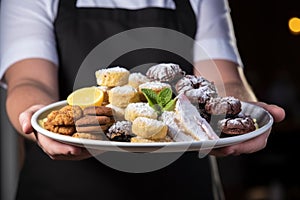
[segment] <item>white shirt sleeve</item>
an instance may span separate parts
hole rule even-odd
[[[227,0],[204,0],[200,1],[196,0],[190,0],[192,6],[195,11],[198,23],[198,27],[196,37],[195,36],[196,43],[194,51],[194,57],[195,61],[210,59],[220,59],[229,60],[234,62],[242,66],[242,62],[237,48],[235,36],[230,14],[230,9]]]
[[[46,59],[58,65],[58,57],[56,49],[56,44],[53,23],[56,17],[58,4],[59,0],[2,0],[1,6],[0,29],[0,80],[2,79],[5,72],[9,66],[23,59],[30,58],[41,58]],[[237,49],[235,37],[230,15],[230,11],[227,0],[190,0],[192,6],[195,11],[198,23],[198,27],[196,35],[195,56],[195,61],[209,59],[223,59],[235,62],[242,66],[242,63]],[[138,0],[145,3],[139,6],[153,6],[173,8],[175,3],[171,0],[150,0]],[[114,8],[119,1],[114,0],[109,0]],[[123,3],[126,1],[120,1],[126,6],[132,8],[133,4]],[[80,0],[81,4],[92,1]],[[96,2],[101,3],[103,0],[94,0]],[[153,5],[148,2],[157,3]]]
[[[37,0],[2,0],[1,5],[1,15],[0,28],[1,32],[0,37],[0,80],[2,79],[5,72],[12,64],[26,58],[42,58],[50,61],[57,65],[58,63],[58,57],[56,51],[56,43],[54,34],[53,23],[55,19],[55,12],[52,11],[56,9],[58,0],[44,0],[43,1]]]

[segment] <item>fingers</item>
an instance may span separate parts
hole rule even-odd
[[[22,130],[25,134],[29,134],[34,133],[35,137],[37,143],[40,147],[51,159],[56,160],[82,160],[87,158],[92,157],[92,154],[95,155],[103,153],[102,151],[93,151],[93,153],[92,153],[85,148],[83,148],[75,146],[62,143],[54,140],[50,138],[36,132],[31,125],[31,119],[33,114],[44,106],[45,105],[35,105],[30,107],[19,115],[19,121],[22,128]]]
[[[93,156],[94,155],[103,153],[103,151],[90,151],[85,148],[66,144],[56,141],[41,134],[37,133],[36,136],[38,145],[42,148],[42,149],[51,159],[56,160],[82,160]]]
[[[221,157],[232,155],[236,156],[242,154],[247,154],[256,152],[265,148],[267,144],[267,140],[271,131],[271,129],[269,130],[263,134],[252,139],[238,144],[226,147],[224,147],[212,150],[210,153],[210,155]]]
[[[41,108],[45,106],[43,105],[35,105],[33,106],[32,106],[23,112],[19,115],[19,122],[22,128],[22,130],[25,134],[29,134],[33,132],[34,131],[31,125],[31,118],[34,113]]]
[[[268,111],[273,117],[275,122],[280,122],[284,120],[285,116],[285,110],[282,108],[276,105],[268,104],[267,104],[263,102],[259,102],[255,103],[255,104],[262,107]]]
[[[270,134],[271,130],[270,128],[268,131],[267,131],[263,134],[257,137],[239,144],[234,145],[226,147],[215,149],[210,152],[210,155],[214,155],[220,157],[226,156],[233,155],[247,154],[256,152],[265,148],[267,144],[267,140]],[[273,117],[275,122],[281,122],[285,117],[285,113],[284,109],[276,105],[270,105],[263,102],[255,102],[255,104],[267,110]]]

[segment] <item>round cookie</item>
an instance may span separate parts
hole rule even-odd
[[[71,135],[76,132],[75,126],[70,126],[72,125],[66,126],[58,125],[54,125],[46,121],[46,122],[43,123],[43,127],[47,130],[52,132],[64,135]]]
[[[115,123],[109,128],[107,134],[106,132],[106,136],[111,140],[114,141],[129,142],[132,137],[135,136],[132,132],[131,127],[132,129],[132,123],[128,121],[118,121]]]
[[[158,93],[165,88],[170,88],[171,90],[171,85],[167,83],[163,83],[158,81],[154,81],[150,82],[147,82],[140,85],[139,86],[139,92],[141,92],[141,89],[147,88],[145,89],[151,89],[155,92]]]
[[[137,72],[135,73],[131,73],[129,76],[128,85],[129,85],[137,89],[138,89],[139,85],[141,85],[142,84],[150,81],[150,79],[149,79],[144,75],[141,73]]]
[[[140,96],[141,101],[146,102],[147,100],[142,91],[142,89],[150,89],[154,91],[154,92],[158,94],[161,91],[166,88],[168,88],[172,89],[171,85],[167,83],[163,83],[158,81],[155,81],[151,82],[147,82],[140,85],[139,84],[139,89],[138,89]]]
[[[118,107],[111,104],[107,104],[109,105],[106,105],[106,107],[112,108],[113,112],[113,115],[115,116],[113,116],[116,121],[122,121],[126,118],[124,118],[125,112],[125,108]]]
[[[183,77],[185,73],[180,67],[178,64],[170,63],[160,63],[149,68],[146,73],[146,76],[153,81],[168,82],[173,82]]]
[[[109,103],[115,106],[123,108],[127,107],[128,104],[140,101],[139,94],[137,90],[131,86],[127,85],[123,86],[119,86],[115,87],[109,91]]]
[[[75,119],[75,120],[80,118],[83,114],[83,112],[80,106],[76,105],[68,105],[63,107],[59,110],[59,111],[63,113],[65,113],[69,115]]]
[[[132,137],[130,141],[130,142],[135,143],[146,143],[161,142],[173,142],[172,138],[171,138],[167,135],[165,138],[161,139],[147,139],[139,137]]]
[[[106,135],[104,135],[101,133],[83,133],[77,132],[73,134],[72,137],[86,139],[101,140],[107,140],[105,136]]]
[[[124,116],[125,120],[127,120],[131,122],[135,120],[138,117],[145,117],[155,119],[157,119],[158,115],[156,111],[147,104],[149,103],[140,102],[136,102],[138,103],[132,103],[127,106],[125,110],[125,114]]]
[[[213,83],[209,81],[203,77],[198,77],[194,75],[187,75],[181,79],[176,83],[175,88],[178,94],[183,93],[187,96],[192,103],[198,103],[202,104],[204,103],[211,98],[213,98],[217,97],[217,91]]]
[[[102,86],[98,86],[98,87],[102,92],[103,90],[103,96],[104,94],[103,99],[103,101],[101,105],[105,105],[109,104],[108,93],[108,92],[111,88],[112,87]]]
[[[167,124],[166,126],[162,121],[155,120],[157,119],[152,119],[144,117],[137,117],[132,123],[132,132],[138,136],[145,139],[155,139],[153,140],[161,139],[165,138],[167,134],[168,128]]]
[[[95,72],[96,80],[98,85],[101,86],[113,87],[117,86],[121,86],[127,84],[130,72],[126,69],[122,67],[116,66],[118,67],[115,67],[104,69],[99,70]]]
[[[246,117],[228,118],[218,121],[218,126],[222,133],[229,135],[235,135],[244,134],[255,130],[256,128],[254,120],[250,117],[248,116],[244,116]]]
[[[111,117],[113,116],[113,112],[112,108],[111,108],[104,106],[91,106],[84,108],[83,113],[85,115],[90,115],[107,116]]]
[[[67,126],[74,125],[75,122],[74,121],[79,118],[83,115],[83,111],[82,110],[79,106],[75,106],[67,105],[58,110],[54,110],[50,112],[47,116],[47,120],[48,124],[63,126]]]
[[[82,126],[95,125],[99,125],[99,124],[101,125],[110,124],[114,123],[114,119],[112,117],[104,116],[92,116],[86,115],[88,116],[85,116],[77,120],[75,123],[76,126]]]
[[[103,125],[97,125],[81,126],[76,126],[76,130],[77,132],[92,133],[102,133],[108,129],[111,125],[112,124],[105,124]]]
[[[240,100],[230,96],[226,97],[222,97],[212,98],[206,102],[205,107],[205,111],[210,114],[213,115],[236,115],[241,112],[241,104]]]
[[[53,110],[55,111],[51,111],[47,116],[47,123],[53,125],[58,126],[67,126],[74,125],[74,117],[66,113],[61,112],[58,110]]]

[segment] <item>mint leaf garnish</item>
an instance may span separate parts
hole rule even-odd
[[[170,88],[166,88],[162,90],[159,94],[157,94],[151,89],[147,89],[145,88],[141,90],[146,98],[148,102],[149,106],[151,106],[159,115],[162,114],[163,111],[170,111],[174,110],[176,101],[178,99],[172,99],[172,91]]]
[[[167,104],[172,98],[172,90],[169,88],[165,88],[161,91],[160,91],[157,97],[157,101],[158,103],[161,107],[165,107]]]
[[[170,100],[163,108],[163,111],[173,111],[175,109],[176,101],[178,99],[174,99]]]
[[[154,108],[155,109],[154,107],[157,103],[158,105],[157,100],[157,95],[153,90],[145,88],[141,89],[141,90],[146,98],[150,106]]]

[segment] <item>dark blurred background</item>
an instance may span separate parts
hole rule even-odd
[[[281,123],[274,125],[272,133],[269,138],[267,147],[263,150],[250,155],[244,155],[219,159],[221,174],[227,199],[248,200],[285,200],[300,199],[300,165],[297,161],[299,157],[299,151],[298,147],[300,139],[300,101],[299,97],[300,83],[299,79],[300,55],[300,34],[292,33],[289,28],[289,20],[294,17],[300,18],[300,0],[253,0],[249,1],[241,0],[229,0],[229,4],[231,8],[231,14],[236,35],[238,47],[245,67],[245,73],[258,98],[262,101],[279,105],[285,108],[286,112],[286,119]]]
[[[227,200],[292,200],[300,199],[300,174],[298,170],[300,166],[298,159],[300,135],[300,107],[299,94],[300,86],[298,73],[300,65],[300,34],[292,34],[288,27],[289,18],[296,17],[300,18],[300,0],[229,0],[233,23],[237,39],[239,49],[245,68],[245,72],[248,79],[259,99],[266,102],[280,105],[286,109],[286,117],[285,121],[279,124],[275,124],[267,146],[264,150],[248,155],[234,156],[219,159],[219,166]],[[7,196],[12,197],[15,189],[17,172],[18,170],[16,157],[18,157],[14,148],[11,144],[17,138],[10,138],[11,141],[1,140],[1,158],[7,158],[1,164],[1,197]],[[4,109],[4,92],[1,88],[1,109]],[[0,122],[2,127],[8,123],[2,113]]]

